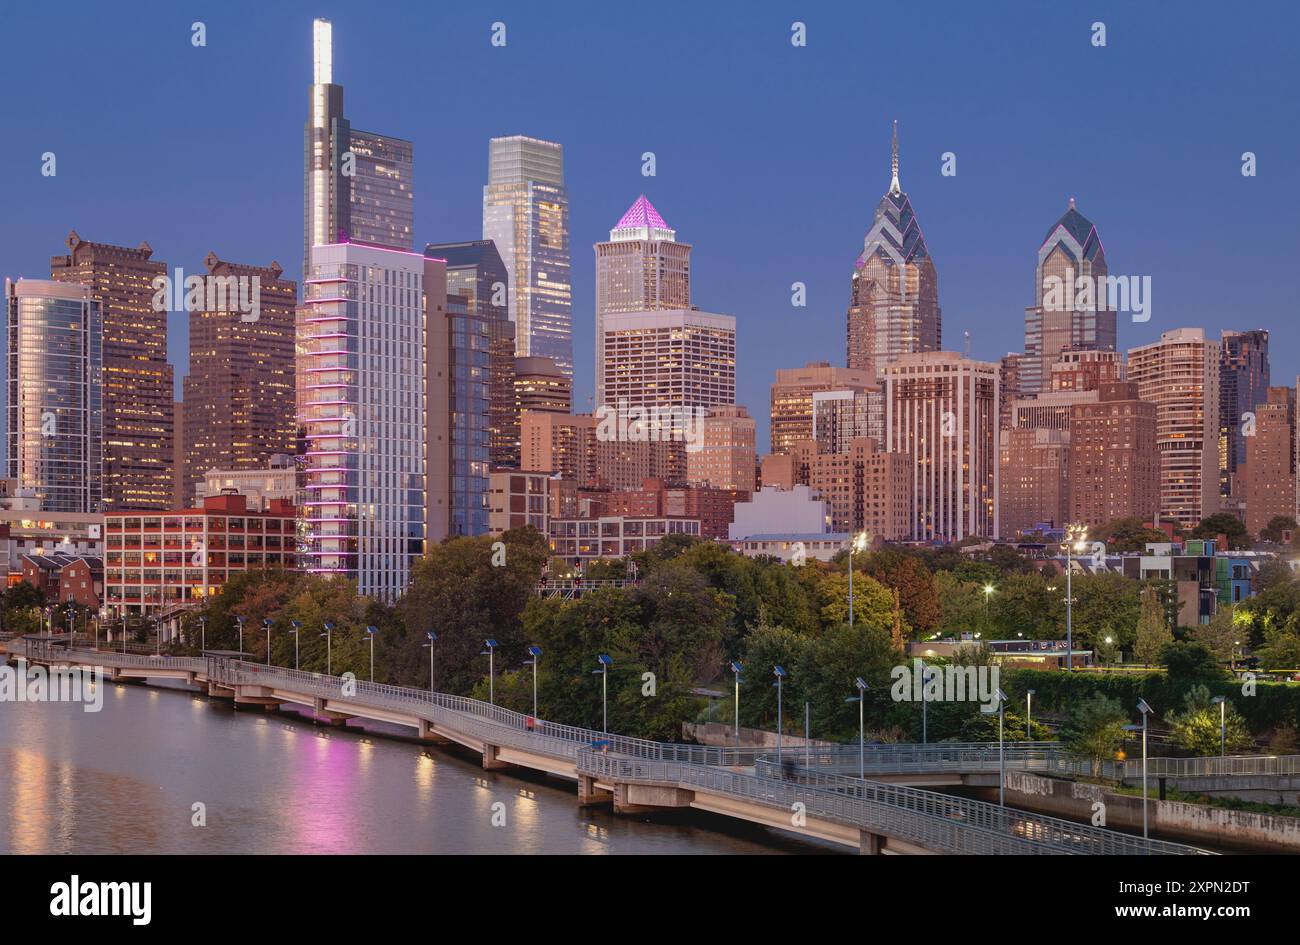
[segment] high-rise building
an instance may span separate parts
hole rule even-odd
[[[567,414],[571,411],[572,379],[563,373],[553,359],[537,357],[513,358],[513,406],[516,416],[522,416],[523,411],[538,411]]]
[[[883,407],[883,401],[872,391],[851,390],[813,392],[813,438],[821,450],[831,453],[845,451],[853,439],[869,436],[880,437],[882,417],[872,417],[873,410]]]
[[[1023,356],[1021,353],[1010,352],[1001,359],[999,380],[1001,399],[1001,407],[999,421],[999,429],[1009,429],[1013,424],[1011,414],[1011,402],[1020,397],[1020,385],[1019,376],[1020,362]]]
[[[690,483],[752,493],[756,487],[756,422],[742,405],[729,405],[710,408],[703,421],[702,442],[698,449],[686,451],[687,479]]]
[[[516,355],[552,357],[566,375],[572,375],[572,304],[568,198],[563,175],[563,149],[560,144],[522,136],[492,138],[489,143],[489,173],[483,202],[483,238],[493,240],[509,275],[509,319],[515,325]]]
[[[1243,462],[1237,468],[1244,478],[1245,526],[1252,536],[1257,536],[1275,516],[1294,517],[1296,504],[1296,391],[1289,387],[1269,387],[1265,393],[1265,400],[1254,405],[1255,423],[1253,435],[1245,437],[1246,448]]]
[[[1095,226],[1080,213],[1072,197],[1066,212],[1049,230],[1038,251],[1036,270],[1035,305],[1025,310],[1025,347],[1019,370],[1020,393],[1033,394],[1049,388],[1051,366],[1063,350],[1073,347],[1114,351],[1116,347],[1116,311],[1111,307],[1106,256]]]
[[[914,505],[912,460],[909,454],[884,452],[878,449],[874,438],[858,437],[834,450],[822,449],[816,441],[807,440],[796,443],[789,452],[792,462],[792,485],[807,485],[826,505],[831,532],[856,534],[865,531],[874,538],[889,541],[910,538]]]
[[[183,379],[185,468],[175,471],[183,480],[183,502],[179,507],[189,507],[208,470],[265,469],[272,456],[295,452],[294,355],[297,283],[281,278],[283,270],[276,261],[265,267],[227,262],[210,252],[205,260],[210,279],[257,280],[259,307],[256,313],[245,313],[232,304],[189,312],[189,374]],[[236,293],[225,293],[232,301]]]
[[[413,249],[413,149],[410,141],[353,129],[344,114],[343,87],[332,82],[332,23],[319,17],[313,24],[313,79],[308,120],[305,127],[304,278],[309,270],[311,247],[350,240],[405,250]]]
[[[999,473],[997,427],[999,413],[998,364],[970,360],[954,352],[930,352],[903,355],[883,368],[885,415],[885,451],[912,454],[912,505],[909,526],[910,536],[919,540],[957,542],[969,536],[996,537],[1000,534],[998,501]]]
[[[488,239],[464,242],[427,244],[425,255],[445,260],[447,265],[448,297],[461,296],[469,313],[486,321],[488,330],[488,416],[490,461],[493,466],[518,465],[518,416],[515,404],[515,363],[513,326],[508,317],[508,276],[494,243]]]
[[[18,490],[28,490],[43,511],[65,513],[98,513],[103,509],[102,308],[88,287],[43,280],[5,280],[6,374],[6,475]]]
[[[604,319],[604,388],[607,404],[612,407],[624,402],[630,407],[666,407],[703,408],[735,404],[735,365],[736,324],[734,316],[679,309],[648,312],[609,314]]]
[[[452,531],[452,402],[448,387],[452,373],[452,317],[448,311],[444,262],[408,252],[349,244],[314,246],[305,302],[310,314],[299,319],[299,371],[307,376],[299,409],[305,431],[305,506],[302,511],[301,567],[309,572],[355,579],[361,593],[392,601],[406,591],[412,562],[426,552],[427,543],[447,537]],[[481,459],[464,454],[464,463],[482,463],[486,480],[486,442]]]
[[[999,433],[1000,490],[999,505],[1001,537],[1015,538],[1031,533],[1037,526],[1062,527],[1068,516],[1070,437],[1069,430],[1027,426],[1026,428],[1002,428]]]
[[[1160,506],[1160,454],[1157,447],[1157,409],[1155,404],[1139,398],[1139,385],[1131,380],[1101,382],[1096,401],[1074,404],[1070,417],[1070,521],[1098,527],[1117,519],[1135,517],[1145,522],[1155,522]]]
[[[773,454],[786,453],[796,442],[814,438],[814,394],[834,391],[855,393],[880,391],[871,371],[853,368],[832,367],[828,362],[810,362],[802,368],[778,369],[771,390],[770,413],[770,430],[771,450]]]
[[[1185,328],[1163,332],[1159,341],[1128,350],[1128,377],[1139,385],[1140,398],[1157,406],[1157,447],[1160,458],[1161,516],[1175,520],[1184,528],[1194,528],[1201,519],[1219,510],[1218,464],[1220,343],[1207,339],[1202,328]]]
[[[87,286],[101,307],[103,328],[103,362],[104,500],[109,510],[156,510],[169,508],[173,497],[174,411],[173,366],[167,362],[167,295],[154,280],[167,275],[166,263],[152,259],[152,250],[147,242],[133,248],[83,241],[74,230],[67,239],[68,254],[51,258],[52,279]]]
[[[1220,495],[1233,496],[1238,490],[1234,487],[1239,465],[1244,464],[1247,445],[1243,430],[1247,413],[1253,412],[1256,405],[1265,402],[1270,383],[1269,350],[1269,334],[1267,330],[1258,329],[1249,331],[1223,331],[1221,337],[1219,443]]]
[[[690,308],[690,263],[691,245],[676,241],[676,233],[666,222],[642,193],[610,232],[609,241],[595,244],[596,264],[596,405],[604,404],[604,317],[609,314]]]
[[[847,367],[871,372],[874,379],[886,363],[905,353],[938,351],[942,342],[941,310],[938,302],[937,272],[907,194],[900,188],[897,126],[894,125],[891,185],[877,206],[871,227],[865,236],[863,250],[855,261],[847,319]]]

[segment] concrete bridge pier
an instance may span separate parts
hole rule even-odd
[[[313,711],[314,721],[318,724],[324,724],[334,727],[343,727],[350,716],[343,713],[335,712],[326,708],[327,700],[321,697],[314,697],[313,702]]]
[[[616,814],[645,814],[667,809],[689,808],[694,800],[694,792],[680,787],[636,784],[620,784],[614,784],[613,809]]]
[[[860,832],[860,844],[859,851],[861,855],[881,855],[884,839],[881,835],[862,829]]]
[[[513,764],[499,760],[500,747],[484,743],[482,755],[482,766],[484,770],[505,770],[514,767]]]
[[[594,806],[612,803],[614,796],[611,792],[597,787],[596,779],[590,776],[579,774],[578,779],[578,802],[581,807]]]
[[[423,740],[427,740],[439,745],[448,745],[452,743],[450,739],[437,733],[432,723],[424,719],[418,719],[418,737]]]

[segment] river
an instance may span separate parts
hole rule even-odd
[[[821,853],[838,851],[759,827],[692,811],[654,819],[615,816],[607,809],[578,807],[573,785],[540,777],[484,771],[472,756],[458,755],[391,733],[322,727],[287,710],[274,715],[255,708],[241,708],[182,689],[108,683],[101,712],[88,712],[75,703],[0,703],[0,853],[403,854],[709,854]]]

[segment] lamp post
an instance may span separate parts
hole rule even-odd
[[[1026,741],[1032,741],[1032,697],[1036,694],[1036,690],[1030,689],[1026,691],[1027,706],[1026,725]]]
[[[494,651],[498,644],[496,640],[490,638],[485,640],[486,650],[481,652],[480,655],[489,655],[489,699],[490,705],[495,705],[494,698]]]
[[[1142,714],[1142,755],[1143,761],[1142,766],[1143,788],[1143,835],[1145,840],[1149,837],[1148,817],[1147,748],[1148,716],[1153,711],[1144,699],[1139,699],[1138,707]]]
[[[1004,740],[1004,711],[1007,697],[1004,691],[999,688],[994,695],[998,705],[999,728],[999,805],[1005,808],[1005,763]]]
[[[327,621],[323,625],[325,633],[320,635],[325,637],[327,641],[327,675],[332,676],[332,632],[335,628],[335,624]]]
[[[782,760],[782,682],[787,674],[783,667],[778,664],[773,666],[773,674],[777,680],[775,684],[778,691],[778,722],[777,743],[778,765]]]
[[[849,697],[846,702],[857,702],[859,706],[859,775],[860,779],[865,777],[865,736],[864,717],[865,691],[869,688],[863,677],[856,677],[855,684],[859,694],[854,697]]]
[[[271,666],[272,636],[272,620],[268,617],[263,619],[263,624],[266,633],[267,643],[266,665]]]
[[[927,691],[928,683],[932,677],[932,670],[923,663],[921,664],[922,686],[922,694],[923,737],[922,740],[923,744],[928,744],[928,704]]]
[[[531,645],[527,648],[531,658],[528,662],[532,665],[533,673],[533,709],[532,716],[535,721],[538,716],[538,670],[540,658],[542,654],[542,650],[539,646]]]
[[[429,650],[430,660],[430,689],[431,695],[434,691],[434,650],[433,645],[438,638],[436,633],[432,631],[426,631],[427,642],[421,646]]]
[[[155,616],[155,656],[160,658],[161,628],[161,614]]]
[[[1066,575],[1067,581],[1066,595],[1067,615],[1067,642],[1066,669],[1072,672],[1072,559],[1074,552],[1083,552],[1086,548],[1087,526],[1082,524],[1066,525],[1064,546],[1067,557]]]
[[[600,665],[598,670],[592,672],[602,674],[602,731],[608,735],[607,708],[607,677],[609,665],[612,665],[612,658],[606,654],[600,654],[597,658]]]
[[[238,634],[239,653],[241,660],[244,652],[243,637],[243,632],[245,621],[245,617],[237,615],[235,616],[238,626],[239,636]]]
[[[853,563],[853,553],[865,550],[869,541],[869,535],[864,531],[855,535],[850,545],[848,561],[848,622],[851,629],[854,624]]]
[[[1223,696],[1216,696],[1211,701],[1212,704],[1218,704],[1220,708],[1220,727],[1221,757],[1226,756],[1226,709],[1227,699]]]
[[[734,733],[737,749],[740,749],[739,704],[742,662],[733,660],[729,664],[734,676],[735,684],[734,711]]]
[[[206,628],[207,616],[200,616],[199,620],[201,628],[201,652],[206,652]]]
[[[295,671],[298,671],[300,667],[299,652],[299,647],[301,624],[299,620],[291,620],[291,633],[293,634],[295,643]]]
[[[990,597],[995,590],[995,587],[991,583],[984,586],[983,590],[985,598],[984,603],[984,610],[986,621],[987,621],[989,602]]]
[[[371,625],[366,627],[366,632],[369,638],[370,664],[370,681],[373,685],[374,679],[374,643],[375,637],[378,631],[376,626]]]

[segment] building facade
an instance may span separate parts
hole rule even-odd
[[[1219,446],[1220,496],[1238,495],[1241,491],[1236,482],[1239,467],[1246,462],[1247,439],[1243,432],[1247,414],[1254,412],[1257,405],[1265,402],[1270,385],[1269,334],[1267,330],[1225,331],[1221,332]]]
[[[820,392],[840,392],[839,396],[877,392],[879,388],[870,371],[852,368],[832,367],[828,362],[810,362],[802,368],[778,369],[771,389],[770,412],[770,440],[772,454],[786,453],[796,442],[815,438],[815,395]]]
[[[710,408],[703,421],[702,443],[698,449],[688,449],[686,453],[687,479],[692,484],[705,485],[748,493],[756,489],[756,422],[742,405],[729,405]]]
[[[1069,474],[1069,520],[1098,527],[1118,519],[1135,517],[1145,522],[1155,522],[1159,513],[1161,468],[1156,405],[1140,397],[1140,387],[1136,382],[1112,381],[1101,384],[1096,402],[1077,404],[1071,408],[1070,425],[1071,444]]]
[[[489,173],[483,201],[483,238],[494,241],[509,276],[509,319],[515,325],[516,355],[553,358],[567,376],[573,373],[572,332],[572,302],[568,196],[563,173],[563,149],[560,144],[522,136],[492,138],[489,143]]]
[[[793,484],[809,486],[813,493],[826,503],[830,520],[830,531],[838,533],[867,533],[874,538],[887,541],[903,540],[911,537],[913,502],[911,455],[879,451],[873,438],[860,437],[843,444],[842,449],[826,450],[813,440],[799,442],[791,449]]]
[[[88,287],[51,281],[21,279],[14,283],[6,278],[4,294],[6,321],[6,478],[37,499],[43,511],[61,513],[97,513],[103,510],[103,309]]]
[[[1245,502],[1245,526],[1252,536],[1258,536],[1274,517],[1294,518],[1296,503],[1296,390],[1289,387],[1269,387],[1264,395],[1266,400],[1254,406],[1255,422],[1253,434],[1245,437],[1245,453],[1236,473],[1244,480],[1241,491]]]
[[[537,357],[513,358],[513,406],[516,414],[522,416],[523,411],[537,411],[564,414],[570,414],[572,395],[572,377],[564,374],[553,359]]]

